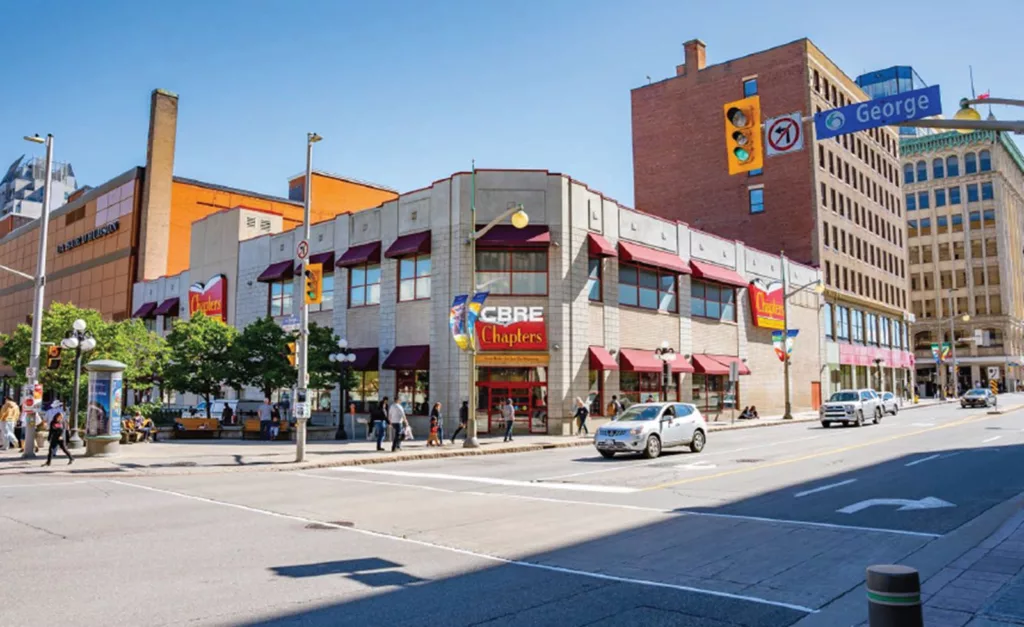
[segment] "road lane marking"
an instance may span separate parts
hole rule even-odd
[[[956,507],[956,505],[941,499],[929,496],[918,500],[893,498],[878,498],[861,501],[845,507],[836,510],[837,513],[850,514],[854,514],[860,511],[876,506],[899,506],[897,511],[915,511],[939,508]]]
[[[911,426],[922,427],[931,427],[935,426],[935,423],[926,423],[916,422],[911,424]]]
[[[792,458],[747,466],[713,474],[676,480],[641,488],[640,491],[648,491],[659,490],[684,484],[710,480],[740,474],[753,472],[775,467],[806,461],[872,446],[879,444],[915,436],[931,432],[1002,417],[1006,415],[973,414],[959,420],[941,425],[913,432],[898,434],[878,439]],[[1007,409],[1008,413],[1021,409],[1024,404]]]
[[[800,498],[813,494],[821,492],[853,483],[857,481],[857,479],[851,479],[831,484],[808,490],[796,493],[793,497]]]
[[[635,505],[563,499],[515,494],[488,492],[462,491],[438,488],[432,490],[459,495],[506,499],[510,499],[566,505],[576,505],[612,509],[701,518],[713,518],[788,525],[802,527],[821,528],[848,531],[861,531],[933,539],[943,536],[940,534],[893,529],[811,521],[783,519],[676,509],[669,509]],[[344,477],[334,477],[296,472],[288,475],[335,481],[364,483],[378,485],[387,485],[415,490],[423,486],[412,484],[388,483]]]
[[[818,610],[804,606],[751,596],[657,581],[616,576],[608,574],[502,557],[447,545],[374,531],[340,525],[303,516],[293,515],[245,505],[117,480],[107,480],[115,484],[196,501],[308,524],[314,524],[330,528],[437,550],[445,551],[491,562],[625,584],[667,589],[741,601],[798,611],[808,614],[816,614]]]
[[[0,485],[0,489],[36,488],[56,486],[62,486],[86,484],[94,482],[94,480],[80,480],[78,481],[48,482],[43,482],[36,484],[22,484]]]
[[[996,436],[988,438],[982,441],[983,444],[986,443],[992,442],[998,440],[1002,438],[1002,436]]]
[[[704,461],[700,461],[694,463],[676,466],[676,468],[680,468],[686,470],[706,470],[713,469],[717,467],[717,465]]]
[[[529,481],[497,478],[436,473],[389,470],[364,468],[360,467],[340,467],[331,469],[333,472],[370,474],[420,479],[434,479],[448,481],[460,481],[510,487],[540,488],[554,490],[593,492],[617,494],[626,494],[636,492],[640,489],[628,487],[570,483],[543,483],[536,481]]]
[[[905,467],[911,467],[940,457],[940,454],[936,454],[929,456],[912,461],[905,464]]]

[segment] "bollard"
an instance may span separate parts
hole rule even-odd
[[[874,565],[867,568],[866,580],[867,596],[869,604],[869,627],[923,627],[923,622],[919,574],[915,569],[900,565]]]

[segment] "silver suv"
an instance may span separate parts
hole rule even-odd
[[[819,413],[822,426],[827,429],[834,422],[842,422],[846,427],[852,424],[858,427],[863,425],[866,418],[870,418],[875,425],[880,422],[884,413],[882,400],[873,389],[860,389],[858,390],[842,390],[833,394],[826,403],[822,405]]]

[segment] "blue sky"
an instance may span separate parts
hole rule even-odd
[[[31,3],[0,0],[7,65],[0,103],[0,169],[22,153],[42,154],[21,136],[54,133],[57,159],[73,163],[81,183],[98,184],[145,160],[149,91],[160,86],[181,95],[175,174],[272,194],[287,195],[286,179],[304,168],[304,134],[312,129],[326,138],[317,147],[315,167],[405,190],[417,188],[469,166],[474,157],[479,167],[542,168],[566,172],[628,205],[633,198],[629,89],[672,75],[683,58],[682,42],[697,37],[707,42],[709,64],[808,36],[850,75],[895,64],[912,64],[927,82],[941,85],[947,116],[969,89],[968,66],[973,64],[976,87],[1000,96],[1024,98],[1024,71],[1018,61],[1018,19],[987,19],[1022,15],[1019,0],[990,0],[984,3],[863,1],[838,9],[825,2],[788,1],[724,3],[689,0],[523,0],[507,3],[480,0],[376,1],[178,0],[172,3],[54,0],[47,16],[31,13]],[[1003,107],[998,117],[1024,117]]]

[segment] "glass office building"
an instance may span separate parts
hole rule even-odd
[[[923,88],[928,86],[911,66],[895,66],[885,69],[869,72],[856,77],[856,84],[873,99],[885,97]],[[900,127],[899,132],[902,137],[913,137],[928,134],[928,129],[923,129],[908,127]]]

